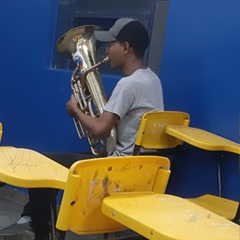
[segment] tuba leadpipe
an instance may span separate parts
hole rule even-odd
[[[96,40],[93,34],[95,30],[99,30],[99,27],[92,25],[85,25],[72,29],[64,34],[58,41],[56,46],[57,48],[57,52],[62,56],[68,58],[73,59],[77,66],[73,72],[70,81],[71,88],[76,99],[79,107],[84,113],[92,116],[93,117],[98,117],[103,113],[103,108],[107,101],[106,95],[103,86],[101,77],[98,70],[98,66],[108,61],[108,57],[106,57],[101,61],[97,63],[96,60]],[[87,138],[92,153],[98,156],[113,151],[117,139],[116,128],[112,128],[110,135],[107,139],[100,139],[93,136],[83,127],[80,121],[73,119],[76,130],[79,137],[81,139]]]

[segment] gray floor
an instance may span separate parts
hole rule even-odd
[[[23,208],[24,204],[28,201],[28,197],[27,193],[22,192],[17,189],[11,188],[4,186],[6,187],[0,187],[0,230],[9,226],[15,223],[19,218]],[[77,235],[71,232],[68,232],[65,240],[96,240],[103,239],[103,235],[85,235],[83,236]],[[130,231],[126,231],[126,232],[121,233],[121,237],[128,235],[134,235],[134,233]],[[113,234],[109,236],[109,240],[115,238],[114,234]]]
[[[13,224],[18,220],[21,213],[24,205],[28,199],[28,198],[27,194],[11,189],[5,187],[1,187],[0,190],[0,229],[2,229],[9,226]],[[70,232],[68,232],[66,238],[66,240],[75,240],[79,239],[84,240],[90,239],[94,240],[97,239],[101,239],[101,236],[95,236],[97,235],[91,236],[79,236],[74,234]]]

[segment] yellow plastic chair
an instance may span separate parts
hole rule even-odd
[[[187,200],[173,195],[152,193],[140,193],[115,193],[103,199],[102,212],[110,218],[128,227],[148,239],[153,240],[201,240],[205,239],[218,240],[235,240],[239,239],[239,225],[232,222],[214,213]]]
[[[211,211],[227,219],[237,223],[240,219],[240,202],[238,202],[225,198],[208,194],[207,194],[194,198],[190,198],[186,199]]]
[[[165,133],[166,128],[169,124],[176,125],[184,126],[188,126],[190,121],[190,117],[188,113],[183,112],[171,111],[157,111],[155,112],[148,112],[143,115],[140,123],[139,128],[135,142],[135,146],[133,155],[139,155],[141,148],[151,150],[167,149],[175,147],[182,144],[182,141]]]
[[[9,147],[0,147],[0,181],[15,186],[25,188],[53,188],[60,189],[64,190],[67,179],[68,173],[68,169],[52,160],[37,152],[29,149]],[[52,227],[53,231],[52,235],[55,233],[54,228],[55,223],[54,220],[56,217],[56,210],[55,195],[53,190],[53,197],[51,205],[52,217]]]
[[[225,151],[240,154],[240,144],[234,142],[222,137],[202,129],[185,126],[177,126],[172,124],[168,124],[170,125],[166,127],[166,133],[169,135],[196,147],[206,150],[211,151]]]
[[[214,134],[198,128],[193,128],[189,126],[190,118],[189,114],[183,112],[171,111],[167,111],[163,112],[159,111],[160,112],[149,112],[144,114],[141,120],[135,143],[134,155],[139,155],[141,147],[148,150],[157,149],[171,149],[185,142],[199,148],[211,151],[227,151],[239,154],[240,152],[240,145],[234,142]],[[189,199],[189,200],[217,214],[235,222],[239,221],[240,217],[240,202],[233,201],[229,199],[223,198],[208,194],[195,198]]]
[[[11,185],[25,188],[29,188],[46,187],[60,189],[65,189],[66,182],[68,173],[68,169],[52,160],[37,152],[29,149],[9,147],[0,147],[0,180],[6,183]]]
[[[115,192],[153,192],[164,193],[167,185],[170,173],[170,163],[168,159],[164,157],[154,156],[128,156],[124,157],[116,157],[100,158],[80,161],[73,164],[70,169],[59,212],[56,225],[58,240],[63,240],[68,229],[78,235],[87,234],[101,234],[115,232],[127,229],[127,227],[104,215],[101,211],[102,202],[104,198]]]
[[[35,151],[27,149],[10,147],[8,148],[0,148],[0,179],[9,184],[20,187],[29,188],[37,188],[44,187],[62,189],[64,192],[56,224],[56,233],[53,228],[52,239],[64,240],[65,236],[65,232],[69,230],[79,235],[86,234],[104,234],[127,229],[127,227],[105,216],[101,211],[102,200],[111,193],[116,192],[132,192],[139,191],[164,193],[167,185],[170,173],[170,162],[168,158],[156,156],[139,156],[99,158],[79,161],[75,163],[68,169],[50,159]]]
[[[101,158],[79,161],[73,164],[69,170],[46,157],[34,151],[27,149],[10,148],[0,149],[0,178],[10,184],[21,187],[50,187],[63,189],[64,193],[57,218],[55,239],[60,240],[64,240],[67,229],[78,234],[95,234],[118,231],[129,228],[135,231],[141,235],[150,239],[173,240],[186,240],[186,235],[192,240],[202,240],[202,236],[210,236],[212,240],[227,240],[236,239],[239,233],[239,226],[184,199],[174,196],[164,194],[170,173],[170,163],[167,158],[158,156],[140,156]]]
[[[0,142],[1,142],[3,131],[2,123],[0,121]]]
[[[202,149],[210,151],[225,151],[240,154],[240,144],[237,143],[207,131],[197,128],[182,126],[169,125],[166,129],[166,133],[189,144]],[[237,223],[240,219],[240,201],[238,202],[228,199],[222,197],[216,196],[210,194],[206,194],[195,198],[188,199],[190,201],[210,210],[211,211],[220,215]]]

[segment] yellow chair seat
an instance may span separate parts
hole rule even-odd
[[[63,240],[67,229],[77,234],[96,234],[109,232],[113,232],[129,228],[150,239],[173,240],[187,240],[182,236],[189,236],[190,240],[207,239],[205,236],[212,236],[213,229],[217,232],[216,237],[210,240],[216,240],[235,239],[237,230],[239,230],[239,226],[186,200],[168,195],[161,195],[164,193],[170,173],[170,161],[166,158],[158,156],[141,156],[102,158],[78,161],[72,165],[70,169],[65,168],[52,160],[32,150],[12,147],[4,147],[0,149],[0,180],[12,185],[22,187],[46,187],[63,189],[64,192],[56,224],[58,239]],[[121,203],[122,197],[115,202],[121,207],[117,213],[117,209],[112,212],[112,207],[108,215],[123,216],[123,221],[116,218],[112,219],[105,215],[101,211],[102,203],[104,203],[116,195],[113,195],[109,198],[108,196],[116,192],[125,192],[131,195],[129,199],[125,198],[126,202]],[[152,216],[158,214],[161,216],[161,225],[155,220],[151,220]],[[195,238],[193,227],[198,228],[198,235],[203,238]],[[137,224],[135,218],[136,214],[138,219]],[[135,196],[133,192],[138,192]],[[169,228],[172,223],[173,227]],[[124,208],[124,204],[128,206]]]
[[[114,232],[126,229],[126,227],[104,215],[101,211],[102,202],[104,198],[115,192],[124,192],[147,191],[151,192],[154,190],[163,193],[166,187],[170,173],[170,162],[167,158],[156,156],[126,156],[124,157],[112,157],[92,159],[79,161],[73,164],[70,169],[66,186],[63,196],[56,225],[56,228],[61,231],[65,231],[69,230],[79,235],[86,234],[97,234],[110,232]]]
[[[166,133],[189,144],[202,149],[213,151],[226,151],[238,154],[240,154],[240,144],[237,143],[224,138],[217,135],[198,128],[189,127],[185,126],[180,126],[170,125],[166,127]]]
[[[201,129],[184,126],[168,125],[166,128],[166,133],[189,144],[202,149],[212,151],[225,151],[240,154],[240,144],[234,142],[227,139]],[[217,214],[226,218],[235,221],[233,222],[238,222],[240,217],[240,211],[239,213],[240,203],[236,202],[229,199],[218,197],[213,195],[207,194],[194,199],[195,198],[189,199],[189,200],[216,213]],[[220,168],[217,169],[220,171]]]
[[[212,195],[208,194],[195,198],[190,198],[186,199],[194,203],[211,211],[230,220],[231,220],[235,217],[239,203],[235,201],[228,199]]]
[[[239,237],[240,229],[239,225],[233,223],[205,209],[182,198],[166,194],[148,193],[115,193],[103,199],[102,211],[105,215],[118,222],[137,232],[148,239],[157,240],[204,240],[208,239],[215,240],[237,240]]]
[[[0,181],[16,186],[21,187],[27,188],[40,187],[49,187],[53,188],[64,189],[67,180],[68,169],[39,153],[35,151],[27,149],[10,147],[0,147]]]

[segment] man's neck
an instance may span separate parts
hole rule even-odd
[[[126,62],[125,66],[123,68],[123,72],[125,76],[128,76],[133,74],[136,70],[141,69],[145,69],[147,68],[142,62],[140,59],[131,59],[131,62],[130,60]]]

